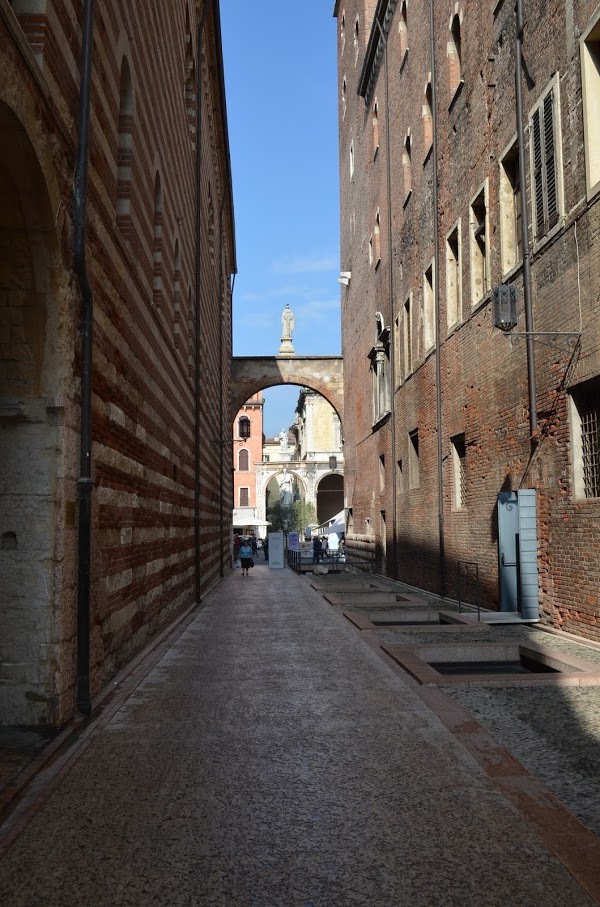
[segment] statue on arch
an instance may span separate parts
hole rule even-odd
[[[288,303],[285,308],[282,314],[282,330],[281,343],[279,353],[294,353],[294,348],[292,344],[292,333],[294,329],[295,323],[294,315]]]

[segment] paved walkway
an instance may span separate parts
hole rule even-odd
[[[142,679],[121,706],[90,727],[38,804],[0,863],[0,903],[5,905],[239,905],[297,907],[451,907],[539,907],[581,907],[595,903],[429,706],[305,580],[288,571],[270,571],[260,563],[247,579],[234,570],[157,661],[156,652],[137,672]]]

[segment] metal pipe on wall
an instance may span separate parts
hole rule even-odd
[[[388,247],[388,288],[391,314],[390,335],[391,339],[390,348],[391,389],[390,396],[391,463],[392,487],[392,557],[393,577],[398,578],[397,511],[396,452],[396,409],[395,405],[396,383],[395,328],[393,263],[391,176],[391,152],[389,106],[389,77],[387,39],[377,16],[375,19],[384,48],[385,104],[386,158],[387,204]]]
[[[436,335],[435,340],[436,406],[437,448],[438,506],[438,533],[440,593],[443,597],[446,592],[445,539],[443,480],[443,431],[441,377],[441,321],[439,284],[439,206],[438,173],[437,116],[437,101],[436,78],[434,5],[434,0],[430,0],[430,40],[432,107],[432,147],[434,227],[434,292],[435,326]]]
[[[520,188],[521,194],[523,265],[523,285],[526,333],[529,413],[530,417],[530,441],[537,444],[538,428],[536,379],[535,368],[535,355],[533,334],[534,328],[532,300],[528,212],[525,194],[526,182],[525,139],[522,84],[523,72],[522,62],[524,19],[523,0],[517,0],[516,13],[517,21],[515,80],[517,131]]]
[[[91,521],[93,480],[92,475],[92,386],[93,351],[93,295],[86,264],[87,218],[87,201],[92,64],[93,60],[94,0],[85,0],[83,10],[79,108],[78,123],[78,141],[74,182],[74,268],[81,294],[81,337],[80,466],[78,484],[78,589],[77,612],[77,669],[76,700],[78,709],[87,716],[91,713],[91,705],[89,675],[90,671],[91,575]]]

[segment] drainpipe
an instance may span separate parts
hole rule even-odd
[[[524,19],[523,0],[517,0],[516,12],[517,18],[516,57],[515,81],[516,85],[516,107],[519,165],[519,173],[522,217],[523,279],[524,307],[525,311],[528,388],[530,423],[530,441],[533,449],[537,444],[538,440],[537,397],[536,389],[535,356],[533,334],[534,328],[532,302],[528,213],[527,209],[526,190],[525,134],[524,125],[522,79],[522,62]]]
[[[221,316],[219,320],[219,428],[218,437],[224,441],[223,372],[223,350],[224,332],[223,328],[224,310],[223,248],[223,213],[225,201],[225,193],[221,202],[219,217],[219,271],[218,292],[221,310]],[[224,577],[225,573],[224,556],[224,512],[223,501],[224,459],[225,445],[221,442],[220,447],[219,470],[219,530],[220,552],[220,576]]]
[[[201,174],[202,168],[202,67],[203,63],[202,46],[202,39],[209,0],[205,0],[200,21],[197,28],[197,76],[196,123],[196,175],[195,248],[195,350],[194,373],[194,452],[195,470],[194,493],[194,555],[195,601],[197,605],[201,602],[200,513],[200,495],[201,491],[200,470],[200,408],[201,338],[201,297],[200,252],[200,236],[202,196]]]
[[[391,311],[391,321],[390,328],[391,332],[390,355],[391,386],[390,401],[392,496],[392,555],[393,577],[398,579],[397,512],[396,451],[396,410],[395,406],[396,384],[394,296],[393,262],[391,175],[390,127],[389,108],[389,77],[387,40],[378,18],[374,17],[376,22],[384,48],[385,98],[386,158],[387,205],[388,242],[389,246],[388,251],[389,258],[388,267],[388,289]]]
[[[90,608],[92,476],[92,370],[93,348],[93,295],[86,264],[87,189],[88,173],[94,17],[94,0],[85,0],[83,9],[78,138],[74,185],[74,268],[81,294],[81,366],[80,465],[78,485],[78,578],[77,629],[77,685],[76,696],[77,706],[84,715],[91,715],[91,706],[89,676],[90,668]]]
[[[437,457],[438,501],[438,526],[440,594],[444,598],[446,591],[444,522],[443,469],[443,457],[441,375],[441,323],[439,280],[439,206],[438,173],[437,116],[437,103],[434,14],[434,0],[430,0],[430,39],[432,102],[432,131],[433,145],[432,149],[434,226],[434,298],[436,335],[435,352],[436,398]]]

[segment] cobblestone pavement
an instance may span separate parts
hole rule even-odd
[[[258,564],[248,578],[232,572],[112,717],[89,733],[88,743],[45,800],[41,800],[0,864],[0,902],[4,905],[252,905],[256,907],[343,907],[362,904],[371,907],[530,907],[586,907],[594,902],[461,744],[393,668],[386,664],[339,613],[290,570],[274,571]]]

